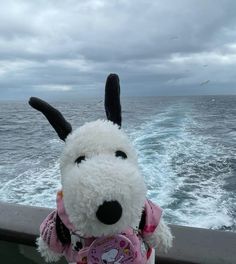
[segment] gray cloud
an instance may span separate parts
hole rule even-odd
[[[114,1],[97,0],[77,1],[68,0],[48,1],[16,1],[11,0],[1,3],[0,18],[0,83],[1,99],[17,98],[24,99],[31,95],[59,98],[71,98],[77,95],[87,96],[102,95],[106,75],[110,72],[116,72],[120,75],[123,94],[148,95],[227,93],[236,94],[235,70],[236,66],[236,2],[227,0],[216,1],[212,0],[145,1],[138,0],[134,2],[122,0]],[[199,85],[206,80],[210,80],[205,86]]]

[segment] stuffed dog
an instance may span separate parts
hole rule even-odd
[[[34,108],[44,114],[61,139],[66,143],[61,157],[60,165],[62,190],[58,191],[56,199],[57,208],[49,214],[40,226],[40,236],[37,240],[38,250],[47,262],[56,261],[64,255],[68,262],[99,264],[123,264],[133,263],[137,264],[154,263],[155,251],[166,251],[172,246],[172,236],[169,228],[164,222],[162,215],[162,209],[146,198],[147,190],[142,176],[138,168],[137,157],[135,151],[126,135],[121,128],[122,119],[121,114],[119,77],[115,74],[110,74],[107,79],[105,90],[105,108],[107,120],[99,120],[87,123],[73,131],[71,125],[67,122],[59,111],[39,98],[31,97],[28,103]]]

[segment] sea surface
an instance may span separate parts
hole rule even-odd
[[[206,228],[236,231],[236,96],[197,96],[193,97],[157,97],[135,98],[122,98],[123,118],[123,128],[128,134],[137,150],[141,169],[148,187],[148,197],[163,207],[165,211],[164,216],[169,223]],[[63,145],[45,118],[38,112],[33,109],[25,102],[0,102],[0,201],[47,207],[55,207],[55,193],[60,187],[59,160]],[[57,102],[51,103],[61,111],[74,128],[80,126],[85,122],[105,117],[103,102],[96,99],[86,99],[75,102]]]

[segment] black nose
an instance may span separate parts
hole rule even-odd
[[[100,205],[96,213],[98,220],[107,225],[111,225],[116,223],[117,222],[118,222],[122,215],[122,208],[119,202],[115,201],[106,201],[101,205]]]

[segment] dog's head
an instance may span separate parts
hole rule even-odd
[[[139,225],[145,200],[146,190],[143,178],[140,174],[138,167],[136,154],[126,134],[120,129],[121,123],[121,116],[119,79],[117,75],[112,74],[107,77],[105,100],[105,107],[108,120],[99,120],[87,123],[73,131],[70,125],[64,118],[60,112],[45,102],[37,98],[31,98],[30,101],[31,106],[40,111],[45,115],[58,134],[61,139],[65,141],[65,147],[62,154],[60,164],[64,203],[69,219],[82,236],[92,236],[97,237],[103,235],[108,235],[120,232],[129,227],[136,229]]]

